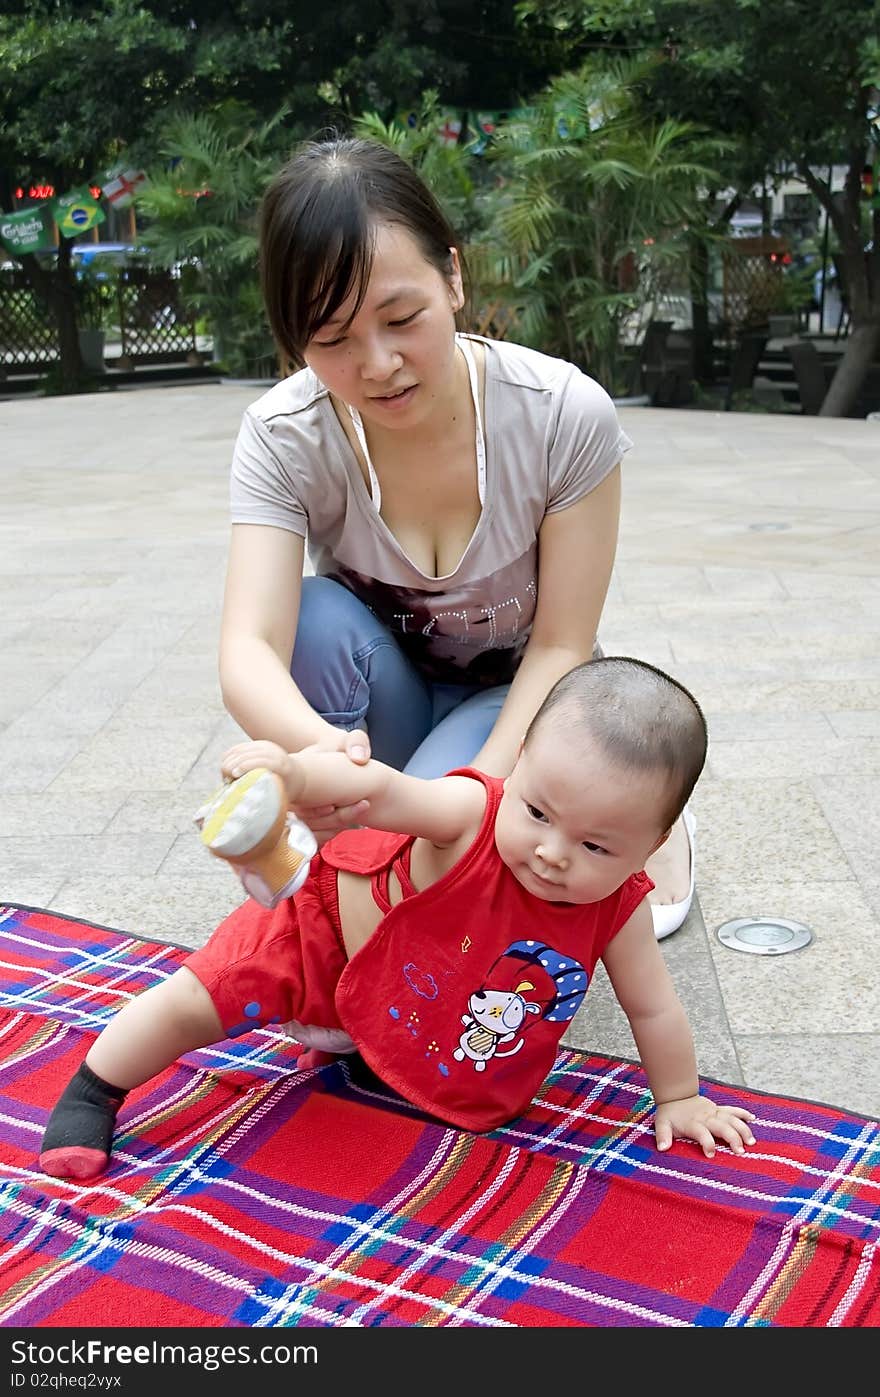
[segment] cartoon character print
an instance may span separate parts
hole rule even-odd
[[[485,1072],[487,1063],[497,1057],[511,1057],[523,1047],[525,1031],[543,1019],[554,1022],[568,1022],[573,1018],[586,992],[589,980],[586,970],[576,959],[561,954],[539,941],[525,940],[511,943],[492,965],[484,983],[468,996],[467,1013],[460,1015],[464,1028],[452,1056],[459,1062],[472,1061],[476,1072]]]
[[[474,1063],[474,1069],[479,1072],[485,1071],[487,1061],[496,1056],[504,1057],[511,1056],[522,1048],[524,1040],[520,1037],[511,1048],[503,1051],[500,1045],[514,1041],[528,1013],[541,1016],[541,1004],[522,998],[525,991],[535,989],[530,981],[521,981],[513,991],[487,989],[479,989],[471,994],[468,1001],[468,1012],[460,1017],[465,1027],[453,1056],[458,1062],[470,1058]]]

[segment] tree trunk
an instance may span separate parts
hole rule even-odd
[[[880,319],[852,327],[848,337],[845,352],[832,380],[819,412],[819,416],[832,417],[847,416],[855,406],[871,365],[880,350]]]
[[[689,252],[689,273],[692,320],[693,377],[702,385],[712,384],[715,380],[714,351],[713,337],[709,322],[708,285],[709,279],[709,257],[708,246],[704,239],[691,236]]]
[[[60,387],[62,392],[81,392],[87,373],[82,359],[79,339],[75,295],[72,285],[64,285],[59,280],[51,295],[51,303],[58,329],[59,349]]]
[[[51,270],[41,266],[35,255],[25,255],[21,260],[27,279],[54,319],[57,327],[59,348],[59,389],[63,394],[82,391],[87,375],[82,359],[79,344],[75,282],[75,274],[70,262],[69,247],[61,250],[55,267]]]
[[[809,166],[799,165],[798,173],[823,206],[837,235],[840,250],[837,259],[842,279],[841,293],[845,296],[851,319],[845,352],[820,409],[819,416],[848,416],[855,407],[861,390],[880,348],[880,239],[880,214],[875,210],[872,216],[874,236],[869,248],[865,247],[861,208],[861,175],[864,159],[863,149],[859,146],[849,153],[848,166],[843,190],[832,194],[830,184],[819,179]]]

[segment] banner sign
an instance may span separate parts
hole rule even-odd
[[[49,204],[43,204],[15,213],[0,213],[0,240],[13,256],[55,249],[55,239]]]
[[[68,238],[90,229],[105,221],[105,215],[87,186],[83,186],[55,199],[51,206],[54,219],[63,235]]]

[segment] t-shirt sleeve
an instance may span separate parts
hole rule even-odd
[[[561,389],[555,431],[549,449],[548,513],[560,511],[575,503],[601,483],[633,443],[622,429],[611,397],[597,382],[573,367]]]
[[[251,523],[276,526],[306,537],[309,519],[290,462],[286,462],[269,428],[253,411],[247,409],[242,420],[233,455],[230,486],[231,519],[233,523]]]

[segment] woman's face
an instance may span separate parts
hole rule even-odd
[[[453,271],[448,278],[427,261],[412,234],[398,224],[377,224],[374,256],[366,295],[354,319],[348,324],[355,297],[349,297],[308,343],[303,358],[329,391],[359,411],[364,420],[386,429],[411,428],[429,417],[433,409],[455,393],[455,312],[464,303],[457,253],[452,249]]]

